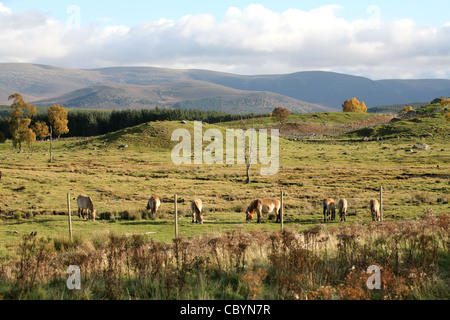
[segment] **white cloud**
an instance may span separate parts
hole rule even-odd
[[[219,22],[211,14],[188,15],[176,20],[149,21],[132,27],[118,26],[102,26],[94,24],[71,28],[41,12],[33,11],[17,14],[0,4],[0,61],[34,62],[84,68],[123,65],[142,65],[184,68],[200,68],[245,74],[282,73],[310,70],[327,70],[349,72],[374,78],[420,77],[425,74],[437,77],[450,76],[450,45],[448,41],[450,33],[450,25],[439,27],[420,25],[411,20],[382,21],[375,8],[367,8],[373,14],[366,20],[349,21],[339,17],[337,12],[343,8],[336,5],[323,6],[310,11],[292,9],[282,12],[275,12],[255,3],[242,9],[230,7]]]
[[[11,9],[5,6],[4,6],[2,2],[0,2],[0,15],[5,15],[10,14],[12,13]]]

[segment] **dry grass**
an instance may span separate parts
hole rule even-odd
[[[16,153],[8,144],[0,145],[0,156],[2,176],[0,187],[0,250],[1,268],[0,295],[6,298],[42,298],[41,287],[50,298],[119,299],[134,297],[144,299],[211,299],[220,298],[243,299],[367,299],[448,297],[448,276],[440,265],[448,268],[448,222],[450,185],[445,174],[450,169],[448,141],[428,137],[432,150],[415,153],[404,153],[417,141],[410,139],[350,143],[345,141],[281,141],[280,171],[276,176],[259,176],[259,165],[252,166],[253,183],[244,185],[244,165],[172,165],[166,144],[152,144],[154,139],[140,136],[131,130],[112,144],[100,138],[55,141],[53,163],[48,163],[47,143],[37,143],[33,152]],[[285,232],[279,233],[279,225],[265,217],[263,225],[251,224],[235,227],[244,223],[246,206],[254,199],[279,197],[281,190],[285,195]],[[67,217],[57,215],[67,213],[67,192],[73,197],[82,193],[91,194],[101,222],[89,223],[74,219],[75,242],[67,241]],[[335,222],[324,225],[320,202],[324,197],[345,198],[349,201],[349,215],[346,225]],[[380,264],[386,277],[386,285],[380,293],[369,291],[363,285],[368,264]],[[78,293],[68,293],[64,282],[65,270],[69,264],[80,265],[85,289]],[[381,184],[384,188],[384,224],[372,224],[368,208],[368,200],[378,196]],[[189,201],[199,196],[204,202],[205,224],[200,226],[190,224]],[[157,195],[162,199],[161,215],[154,220],[143,219],[142,214],[150,195]],[[181,235],[173,240],[173,194],[178,194]],[[119,149],[116,144],[132,141],[127,149]],[[38,238],[22,238],[34,231],[38,231]],[[416,221],[425,212],[435,213]],[[151,235],[129,235],[149,232],[158,231]]]
[[[298,232],[290,229],[266,233],[258,229],[248,233],[239,228],[223,234],[208,234],[187,239],[182,236],[173,239],[172,243],[159,242],[142,235],[127,236],[114,233],[104,234],[99,242],[79,241],[71,247],[61,246],[57,240],[24,236],[18,250],[18,259],[2,264],[0,271],[1,295],[6,299],[31,298],[38,287],[47,292],[50,296],[68,292],[64,285],[64,271],[70,265],[77,265],[81,269],[83,289],[76,298],[103,299],[125,299],[130,297],[138,299],[194,299],[203,286],[211,288],[228,279],[234,278],[233,290],[237,290],[235,299],[386,299],[446,298],[448,293],[448,244],[450,216],[446,215],[436,216],[426,212],[419,221],[407,221],[366,225],[354,224],[325,229],[319,226]],[[369,276],[366,271],[371,264],[381,267],[382,288],[378,290],[368,290],[366,283]],[[225,292],[210,292],[206,299],[226,298]],[[147,290],[154,290],[146,296],[141,295]]]

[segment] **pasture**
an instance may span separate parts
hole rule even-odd
[[[274,218],[265,216],[262,224],[245,224],[245,210],[252,200],[259,198],[279,198],[284,191],[284,227],[295,232],[304,232],[322,224],[325,229],[356,225],[369,226],[372,220],[369,208],[370,198],[379,197],[379,187],[383,186],[383,213],[385,222],[412,221],[425,214],[441,215],[450,213],[450,166],[449,125],[441,118],[435,118],[428,126],[439,126],[441,132],[432,136],[404,135],[395,138],[377,139],[374,135],[368,142],[354,135],[340,135],[315,139],[280,139],[280,170],[275,176],[259,176],[260,165],[253,165],[251,170],[252,182],[245,185],[245,165],[173,165],[170,152],[175,143],[170,141],[171,132],[183,125],[178,122],[160,122],[145,124],[103,136],[91,138],[71,138],[54,141],[53,162],[49,162],[49,142],[37,142],[32,149],[17,154],[10,142],[0,145],[0,169],[2,176],[0,183],[0,256],[5,262],[17,258],[17,249],[24,236],[36,231],[39,237],[63,240],[68,238],[67,193],[71,195],[72,218],[74,238],[92,241],[105,238],[107,234],[133,235],[144,234],[151,239],[170,244],[174,237],[174,194],[178,195],[179,234],[187,240],[201,235],[222,234],[236,230],[243,233],[262,232],[271,233],[281,228]],[[347,222],[333,221],[323,225],[321,201],[329,197],[338,200],[345,197],[348,201]],[[84,221],[75,216],[77,208],[75,198],[80,194],[87,194],[93,199],[98,221]],[[190,203],[196,197],[203,201],[204,225],[192,224]],[[161,199],[161,206],[156,219],[143,218],[148,200],[153,194]],[[217,125],[205,125],[202,129],[236,127],[236,123]],[[431,150],[411,149],[418,142],[426,142]],[[345,123],[336,123],[337,119],[329,120],[332,126],[350,124],[346,116]],[[368,116],[358,116],[355,121],[367,120]],[[185,125],[192,131],[192,121]],[[298,125],[305,118],[298,116]],[[261,125],[270,120],[262,119]]]

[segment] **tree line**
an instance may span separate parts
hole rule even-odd
[[[39,139],[44,139],[50,135],[49,128],[53,127],[54,134],[58,136],[71,137],[87,137],[101,135],[148,122],[161,121],[192,121],[196,120],[208,123],[216,123],[268,116],[264,114],[244,114],[246,115],[224,113],[216,111],[203,111],[192,109],[167,109],[158,107],[154,109],[102,111],[94,110],[68,110],[60,106],[52,106],[47,113],[37,113],[36,108],[23,101],[19,95],[12,98],[15,99],[11,107],[12,111],[9,117],[0,117],[0,142],[4,142],[7,139],[12,139],[15,145],[24,141],[31,141],[33,133]],[[51,121],[50,113],[54,111],[55,114],[60,115],[59,122]],[[62,127],[66,126],[68,128],[62,130],[58,130],[58,125]],[[19,122],[19,130],[16,128]],[[16,119],[20,119],[18,123]]]

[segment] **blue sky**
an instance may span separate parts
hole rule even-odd
[[[364,76],[374,79],[403,78],[450,78],[450,4],[448,0],[409,1],[399,0],[365,1],[280,0],[228,1],[204,0],[185,1],[177,0],[154,1],[134,0],[123,1],[87,0],[38,1],[34,0],[0,0],[0,62],[15,62],[48,64],[74,68],[91,68],[117,66],[151,66],[184,69],[204,69],[243,74],[271,74],[315,70],[332,71]]]
[[[430,0],[426,1],[404,0],[386,0],[380,1],[368,0],[327,1],[319,0],[311,1],[299,0],[257,1],[239,1],[193,0],[189,1],[183,0],[167,0],[163,1],[145,0],[114,1],[102,0],[62,0],[56,1],[44,0],[4,0],[3,4],[16,12],[36,9],[48,13],[58,20],[64,21],[68,18],[67,8],[72,5],[78,6],[81,11],[81,22],[84,24],[92,22],[122,24],[130,26],[151,20],[168,19],[178,19],[187,14],[199,14],[210,13],[220,21],[227,9],[232,6],[242,8],[254,3],[262,4],[267,8],[278,12],[293,8],[308,10],[327,4],[337,4],[343,7],[338,14],[344,18],[351,20],[364,18],[373,13],[368,13],[367,9],[371,6],[378,6],[383,19],[394,19],[409,18],[421,24],[441,25],[450,22],[449,8],[449,0]]]

